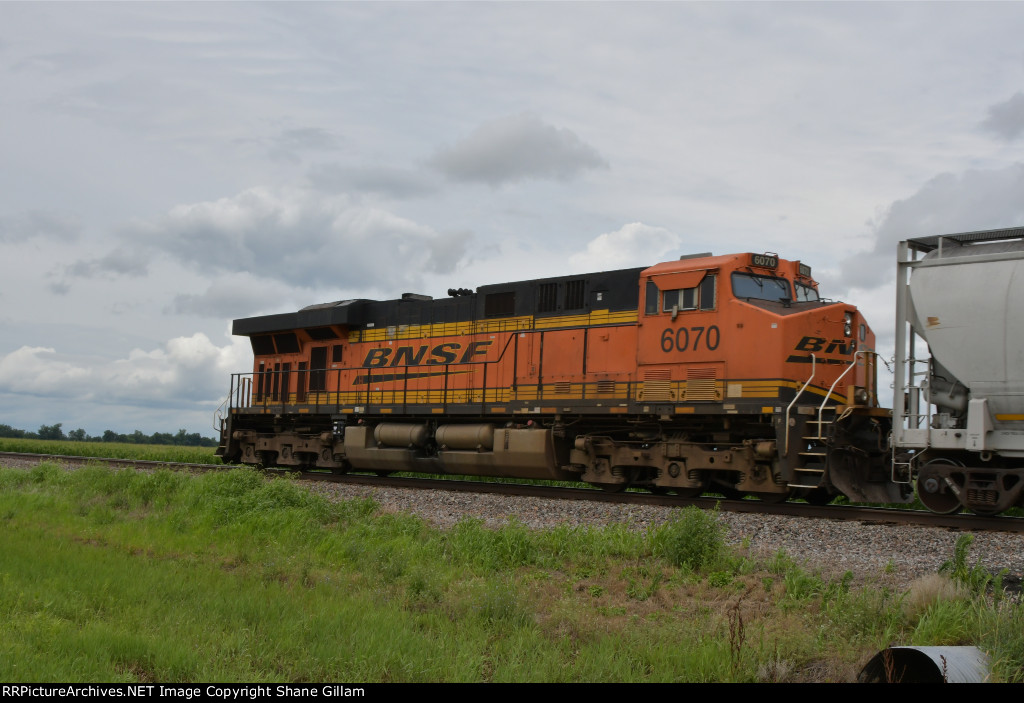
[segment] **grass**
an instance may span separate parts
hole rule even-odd
[[[83,442],[13,438],[0,438],[0,451],[85,457],[127,459],[133,459],[143,461],[161,461],[189,463],[221,464],[221,459],[215,455],[216,447],[181,446],[156,444],[149,445],[109,442]]]
[[[997,580],[969,564],[969,542],[958,548],[945,572],[900,594],[872,584],[854,587],[850,575],[832,579],[804,569],[782,552],[762,563],[724,544],[715,513],[687,507],[662,526],[645,531],[622,526],[530,530],[517,521],[495,531],[467,518],[448,531],[433,529],[414,516],[381,512],[372,499],[330,502],[284,476],[269,478],[247,468],[206,474],[118,471],[95,465],[69,473],[47,463],[30,470],[0,470],[0,681],[230,682],[613,681],[851,681],[867,659],[892,642],[916,644],[974,644],[991,653],[997,679],[1024,681],[1024,615],[1019,604],[993,595]]]

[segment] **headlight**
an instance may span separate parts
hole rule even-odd
[[[844,318],[844,333],[846,337],[852,337],[852,329],[853,317],[851,312],[846,312]]]

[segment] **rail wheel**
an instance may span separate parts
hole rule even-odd
[[[984,517],[997,515],[1000,511],[994,508],[990,509],[987,508],[971,507],[970,510],[973,514]]]
[[[762,502],[770,504],[776,504],[785,502],[789,499],[791,494],[789,490],[781,493],[767,492],[759,492],[751,493],[752,496]]]
[[[949,514],[959,511],[962,507],[955,484],[933,466],[959,466],[959,464],[947,459],[936,459],[925,466],[919,471],[916,486],[919,499],[927,509],[938,514]]]
[[[832,495],[824,488],[809,489],[802,497],[808,504],[816,506],[823,506],[832,502],[836,496]]]

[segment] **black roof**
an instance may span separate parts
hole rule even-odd
[[[305,329],[335,325],[351,328],[407,324],[420,324],[462,321],[485,318],[488,296],[497,295],[511,296],[513,303],[507,315],[579,314],[594,309],[624,310],[638,308],[640,273],[645,267],[572,275],[480,286],[475,293],[438,299],[408,294],[399,299],[380,301],[365,299],[344,300],[308,306],[296,312],[237,319],[233,323],[233,335],[249,336],[298,329]],[[562,310],[561,297],[555,309],[538,312],[537,291],[542,286],[558,286],[570,282],[585,281],[585,307]]]

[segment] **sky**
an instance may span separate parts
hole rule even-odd
[[[443,298],[448,288],[647,265],[691,253],[771,252],[810,264],[825,296],[858,304],[878,335],[880,352],[892,355],[896,242],[911,237],[1024,225],[1024,3],[661,2],[657,3],[360,3],[36,3],[0,2],[0,423],[27,430],[60,422],[64,430],[214,433],[212,416],[228,392],[230,373],[251,370],[249,340],[231,336],[231,320],[348,298],[391,299],[409,291]]]

